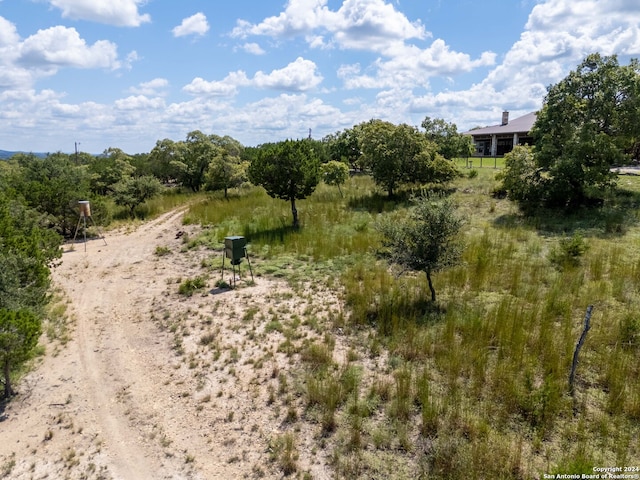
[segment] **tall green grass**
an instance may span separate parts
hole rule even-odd
[[[408,273],[397,278],[376,254],[380,239],[374,225],[378,218],[407,205],[384,197],[367,177],[353,177],[343,189],[344,197],[335,189],[322,184],[311,197],[298,203],[302,228],[293,231],[288,202],[271,199],[260,189],[241,190],[227,200],[214,195],[190,209],[186,221],[204,223],[205,233],[192,241],[220,249],[225,235],[245,235],[264,273],[281,273],[286,277],[326,283],[340,290],[349,316],[347,325],[354,332],[367,331],[368,356],[376,358],[382,348],[389,364],[386,378],[352,379],[346,368],[334,365],[325,346],[313,344],[299,354],[307,369],[304,380],[307,407],[319,410],[323,434],[347,438],[337,469],[364,476],[383,467],[353,453],[366,445],[381,451],[393,444],[413,460],[416,474],[436,478],[538,478],[544,473],[592,473],[591,466],[635,462],[640,460],[640,319],[640,228],[637,223],[638,205],[634,204],[640,182],[624,178],[626,193],[610,198],[602,211],[581,210],[565,216],[546,211],[532,218],[523,218],[509,201],[492,198],[495,170],[482,167],[477,174],[458,180],[452,194],[466,220],[463,264],[433,276],[440,299],[436,305],[429,300],[424,274]],[[568,394],[568,378],[574,349],[581,331],[585,308],[593,303],[592,327],[581,353],[577,374],[575,399]],[[620,216],[620,204],[629,211]]]

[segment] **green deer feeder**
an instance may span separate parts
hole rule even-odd
[[[230,236],[224,238],[224,246],[222,268],[222,277],[224,277],[225,259],[229,259],[232,266],[233,274],[233,284],[235,288],[235,282],[236,276],[235,267],[238,266],[238,275],[240,278],[240,264],[243,258],[246,258],[250,269],[252,281],[253,281],[253,275],[251,266],[246,247],[247,242],[244,236]]]

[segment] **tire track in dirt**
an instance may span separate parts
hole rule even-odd
[[[160,401],[154,399],[162,380],[157,367],[146,351],[137,347],[145,341],[153,342],[152,333],[143,328],[141,323],[155,292],[148,278],[142,278],[137,269],[145,262],[151,261],[158,237],[168,232],[174,232],[183,213],[183,209],[168,213],[129,232],[112,233],[106,237],[107,246],[102,240],[92,240],[85,246],[77,245],[75,250],[64,253],[63,263],[55,273],[54,278],[65,290],[71,299],[76,318],[77,354],[81,369],[75,382],[83,392],[85,402],[96,426],[111,464],[109,469],[115,477],[125,479],[170,478],[183,468],[166,456],[161,445],[148,439]]]

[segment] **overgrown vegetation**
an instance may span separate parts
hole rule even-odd
[[[640,231],[634,220],[640,203],[640,183],[636,177],[625,177],[620,195],[610,197],[605,211],[579,210],[570,215],[548,212],[538,217],[524,217],[510,201],[490,196],[499,183],[493,169],[482,168],[475,176],[455,180],[450,197],[467,221],[462,230],[465,245],[460,264],[434,274],[440,293],[434,304],[419,274],[395,277],[377,254],[382,238],[373,225],[402,212],[410,203],[378,196],[370,178],[355,175],[345,183],[342,197],[335,187],[320,185],[314,194],[302,202],[301,230],[287,227],[285,207],[258,190],[245,190],[228,200],[214,198],[189,210],[189,222],[201,221],[209,227],[193,242],[220,248],[224,236],[242,231],[250,240],[249,248],[258,274],[284,277],[297,289],[309,281],[343,292],[347,319],[335,319],[319,329],[328,341],[299,346],[286,323],[279,321],[276,330],[289,338],[281,348],[300,359],[305,370],[293,376],[303,382],[303,416],[291,414],[289,422],[316,421],[320,439],[333,450],[333,465],[339,477],[362,478],[427,476],[431,478],[537,478],[543,473],[589,473],[596,464],[629,462],[640,455],[637,444],[639,410],[638,331],[632,312],[640,307],[637,300],[639,253],[636,246]],[[581,320],[588,304],[595,304],[592,326],[577,373],[575,402],[568,394],[568,379],[573,349],[580,334]],[[346,365],[333,359],[331,338],[338,328],[347,330],[356,351]],[[624,204],[628,216],[607,216]]]

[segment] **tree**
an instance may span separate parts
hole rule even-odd
[[[4,398],[7,398],[14,394],[11,383],[11,371],[19,364],[29,359],[37,343],[41,333],[41,322],[38,316],[31,311],[23,309],[16,311],[4,309],[0,309],[0,364],[2,367],[2,372],[4,387]]]
[[[158,179],[152,176],[143,176],[139,177],[128,177],[124,178],[119,182],[113,186],[113,199],[117,205],[124,206],[129,208],[131,217],[134,217],[135,208],[149,199],[157,195],[162,190],[162,185]]]
[[[39,158],[32,155],[19,154],[12,157],[11,162],[15,162],[16,167],[13,171],[11,182],[17,194],[24,198],[26,204],[37,211],[48,215],[49,224],[65,237],[71,236],[78,219],[77,201],[89,198],[89,176],[85,166],[76,166],[69,155],[58,152],[43,158]]]
[[[176,181],[180,175],[180,168],[176,165],[176,161],[178,165],[182,163],[182,156],[184,149],[184,142],[175,142],[169,139],[159,140],[149,154],[148,161],[150,165],[150,172],[163,183],[170,183]]]
[[[345,162],[353,169],[357,169],[361,168],[360,161],[362,155],[359,142],[360,129],[359,125],[352,128],[347,129],[335,134],[328,135],[323,139],[328,155],[331,160]]]
[[[542,181],[538,187],[543,190],[539,197],[545,205],[553,207],[571,207],[591,203],[592,197],[601,198],[606,189],[615,187],[615,174],[611,172],[611,166],[628,161],[630,152],[636,151],[640,136],[640,65],[637,60],[632,60],[628,66],[619,66],[616,55],[603,57],[598,54],[591,54],[564,79],[550,87],[531,133],[535,140],[535,163]]]
[[[41,225],[42,216],[22,203],[16,198],[10,198],[5,188],[0,189],[0,363],[4,386],[4,396],[8,397],[13,393],[10,376],[13,369],[28,358],[36,344],[40,334],[40,315],[49,298],[47,293],[50,282],[50,268],[61,255],[61,237],[52,230],[45,228]],[[5,179],[0,177],[0,186],[4,187]]]
[[[341,197],[343,196],[340,186],[348,180],[349,176],[349,167],[344,162],[332,160],[322,165],[321,170],[323,179],[326,184],[338,187]]]
[[[210,163],[219,152],[219,148],[213,143],[211,138],[200,131],[196,130],[189,133],[185,142],[179,148],[180,155],[177,155],[170,163],[176,170],[179,181],[194,192],[199,191],[205,182],[205,173]]]
[[[424,195],[414,199],[415,205],[406,217],[402,218],[398,216],[388,217],[379,223],[377,227],[383,237],[384,254],[390,262],[406,270],[420,271],[425,272],[431,296],[431,301],[436,302],[436,293],[432,279],[432,274],[459,263],[462,251],[462,244],[459,236],[459,232],[463,224],[463,219],[457,215],[455,206],[451,199],[442,196]]]
[[[0,273],[0,309],[18,310],[26,308],[38,312],[47,302],[47,292],[50,280],[50,268],[61,255],[61,237],[52,230],[42,226],[42,216],[15,199],[10,199],[4,192],[0,191]]]
[[[282,142],[263,145],[256,151],[248,170],[249,178],[253,184],[263,186],[270,197],[290,201],[294,228],[299,228],[298,212],[296,206],[296,200],[305,198],[313,193],[320,179],[320,161],[317,152],[317,142],[305,138],[305,140],[289,140]]]
[[[395,125],[389,122],[374,119],[359,126],[360,136],[360,148],[363,153],[364,158],[362,163],[371,173],[375,183],[384,188],[391,197],[399,186],[406,184],[420,184],[443,180],[443,178],[432,176],[442,170],[433,168],[432,162],[438,157],[437,146],[429,140],[415,128],[405,124]]]
[[[438,152],[447,159],[451,159],[459,157],[466,157],[473,153],[473,142],[470,136],[461,134],[457,132],[457,127],[455,123],[449,123],[442,119],[432,119],[427,115],[421,125],[426,130],[425,134],[427,138],[438,146]]]
[[[134,173],[135,169],[131,163],[131,157],[118,148],[110,148],[105,150],[103,155],[93,158],[88,166],[88,170],[90,178],[90,187],[93,192],[99,195],[107,195],[112,191],[113,185]]]
[[[505,163],[505,167],[503,171],[496,175],[496,179],[502,182],[500,189],[512,200],[519,204],[523,210],[528,213],[530,209],[534,210],[541,204],[541,196],[543,192],[542,184],[543,180],[540,169],[536,165],[532,147],[517,145],[512,150],[504,156]]]
[[[217,147],[216,152],[205,173],[205,189],[212,191],[224,190],[224,198],[227,198],[228,189],[237,187],[243,184],[247,179],[247,174],[248,162],[242,161],[241,157],[245,148],[236,140],[228,136],[221,137],[216,135],[211,135],[210,140]]]

